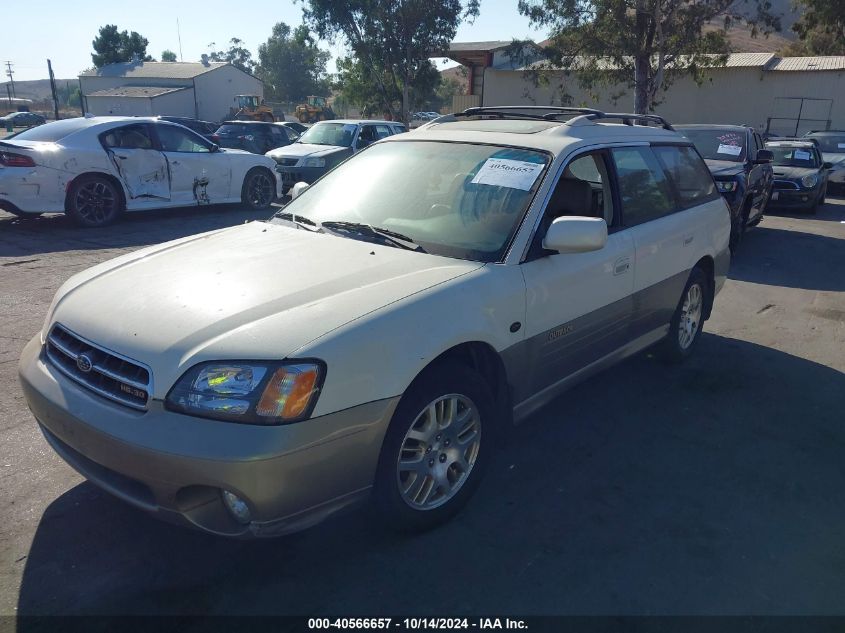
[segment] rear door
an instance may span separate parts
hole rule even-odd
[[[521,265],[527,289],[526,341],[528,357],[527,367],[530,374],[527,394],[515,394],[515,399],[539,392],[621,347],[629,340],[628,323],[631,313],[631,297],[634,281],[634,244],[630,233],[619,224],[612,187],[607,152],[597,151],[579,155],[570,162],[557,182],[538,230],[527,261]],[[564,254],[542,250],[541,240],[552,220],[562,216],[580,216],[603,217],[608,224],[608,241],[604,248],[593,252]]]
[[[172,200],[186,205],[219,203],[229,198],[231,182],[231,167],[232,157],[220,152],[211,152],[212,144],[201,136],[182,127],[162,122],[155,124],[155,130],[160,148],[167,161],[171,176]]]
[[[128,196],[127,205],[131,209],[135,200],[150,199],[171,200],[171,183],[166,157],[156,148],[152,135],[150,125],[146,123],[134,123],[112,129],[99,135],[100,141],[125,188]]]

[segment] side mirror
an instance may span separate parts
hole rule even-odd
[[[772,162],[774,159],[774,155],[772,151],[764,149],[760,149],[757,153],[756,158],[754,161],[755,164],[764,164]]]
[[[296,199],[300,195],[310,186],[308,183],[300,181],[293,185],[290,191],[291,200]]]
[[[833,164],[830,162],[824,162],[822,166],[823,169],[828,170],[833,169]]]
[[[214,153],[219,152],[220,148],[218,144],[212,143],[210,150],[211,153]]]
[[[604,219],[600,218],[573,216],[565,216],[554,219],[547,231],[542,244],[545,249],[556,251],[560,253],[580,253],[601,250],[607,242],[607,225]]]

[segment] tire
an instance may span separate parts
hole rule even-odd
[[[110,179],[97,175],[79,177],[73,184],[68,194],[66,210],[68,216],[79,226],[86,228],[93,228],[106,226],[116,221],[124,211],[124,203],[122,191]]]
[[[414,532],[430,529],[450,519],[465,506],[478,486],[494,449],[498,424],[494,405],[495,399],[487,383],[474,370],[456,363],[439,365],[429,369],[414,382],[402,398],[394,414],[383,442],[374,485],[374,500],[384,520],[394,529],[404,532]],[[461,420],[448,422],[456,410]]]
[[[250,170],[246,175],[243,182],[241,199],[244,204],[255,210],[269,209],[276,196],[276,183],[274,175],[266,169],[258,167]]]
[[[744,200],[739,219],[734,219],[733,213],[731,217],[731,231],[729,243],[729,247],[732,254],[735,254],[738,249],[745,231],[745,226],[748,220],[751,202],[750,200]]]
[[[691,356],[698,342],[702,331],[705,311],[710,299],[710,290],[711,286],[705,273],[700,267],[695,267],[691,272],[675,312],[670,322],[669,332],[664,340],[662,348],[662,355],[668,362],[681,362]]]

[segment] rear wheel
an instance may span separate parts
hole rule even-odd
[[[481,376],[467,366],[456,364],[442,364],[429,369],[415,381],[403,397],[393,417],[385,437],[378,465],[374,490],[375,501],[384,518],[394,528],[405,531],[418,531],[432,528],[451,518],[466,504],[479,484],[494,445],[496,424],[493,394]]]
[[[274,176],[267,170],[262,168],[253,168],[247,174],[244,180],[242,188],[242,202],[247,205],[256,210],[261,210],[269,208],[275,198],[276,190],[276,185]]]
[[[121,192],[115,184],[107,178],[101,176],[91,175],[76,179],[69,192],[66,212],[76,224],[83,227],[90,228],[105,226],[114,222],[123,213],[123,201]]]
[[[678,305],[670,323],[669,332],[663,344],[663,355],[669,362],[680,362],[691,356],[702,332],[705,310],[709,300],[710,285],[706,274],[701,268],[695,267],[692,271],[685,287]]]

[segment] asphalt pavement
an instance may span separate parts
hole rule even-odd
[[[771,215],[747,234],[694,357],[683,366],[667,366],[646,352],[580,385],[510,432],[476,497],[454,521],[422,536],[399,536],[384,529],[368,505],[305,532],[272,540],[249,542],[224,540],[159,522],[88,484],[47,446],[25,404],[16,377],[16,362],[25,342],[39,330],[53,293],[67,277],[92,265],[146,245],[267,216],[232,207],[139,213],[105,229],[79,230],[58,215],[23,222],[0,212],[0,595],[0,615],[101,614],[256,614],[337,615],[560,614],[653,615],[697,614],[818,615],[845,614],[845,212],[845,201],[830,199],[817,217]]]

